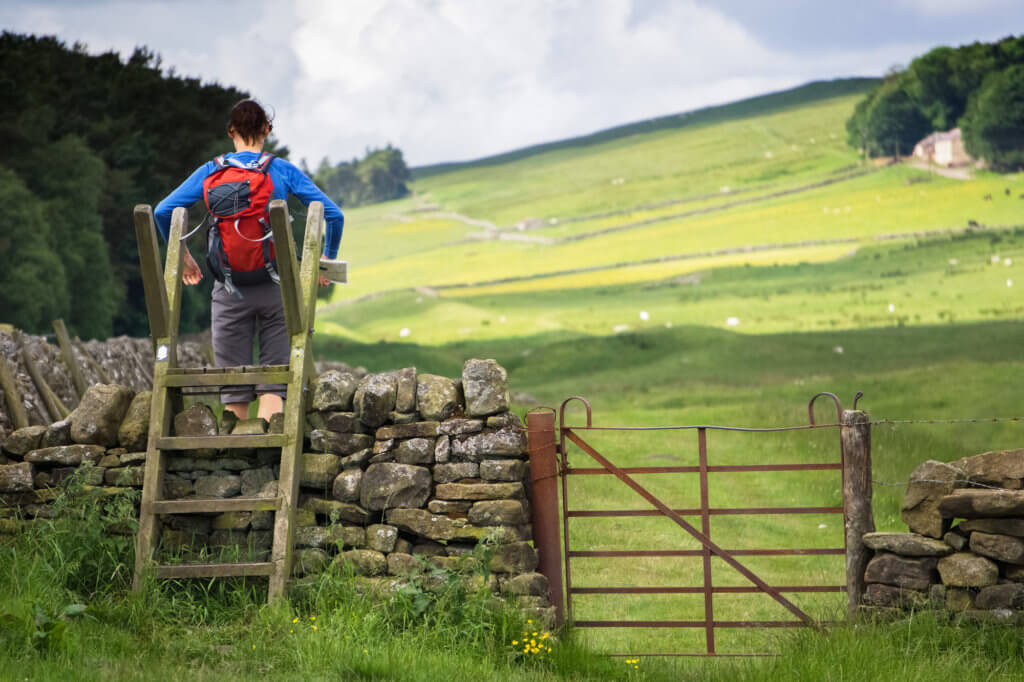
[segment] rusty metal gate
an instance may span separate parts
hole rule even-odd
[[[866,556],[860,543],[860,535],[873,528],[870,511],[870,440],[866,413],[856,411],[857,394],[853,410],[844,411],[838,397],[830,393],[819,393],[808,403],[809,421],[807,425],[760,428],[703,425],[656,427],[611,427],[594,425],[589,401],[579,396],[567,399],[558,412],[557,445],[554,426],[555,411],[528,414],[533,488],[534,531],[543,573],[550,579],[554,606],[577,628],[703,628],[704,650],[685,652],[630,652],[611,655],[650,656],[756,656],[764,653],[721,653],[716,648],[715,631],[725,628],[779,628],[821,625],[785,595],[795,593],[847,592],[849,608],[854,610],[863,589],[862,578]],[[843,506],[712,507],[709,497],[708,473],[781,471],[834,471],[843,484]],[[832,514],[844,516],[844,547],[823,548],[725,548],[711,538],[711,517],[723,515],[784,515],[788,514]],[[708,431],[733,431],[757,433],[810,430],[833,429],[839,433],[841,445],[836,462],[788,464],[714,464],[709,460]],[[609,558],[662,557],[701,557],[703,578],[702,585],[674,586],[588,586],[573,584],[573,560],[596,557]],[[570,519],[601,517],[663,517],[671,520],[686,535],[698,541],[700,549],[633,549],[599,550],[575,548],[570,533]],[[666,431],[695,431],[698,460],[697,466],[618,466],[586,440],[596,431]],[[703,618],[698,620],[573,620],[573,602],[575,595],[703,594]],[[745,557],[785,556],[846,556],[847,584],[772,585],[744,564]],[[573,509],[568,484],[572,476],[612,475],[654,508],[606,510]],[[715,594],[765,594],[793,616],[786,620],[724,620],[715,617]],[[673,509],[633,478],[637,474],[697,475],[699,482],[699,507]],[[717,557],[750,584],[740,586],[717,585],[712,580],[712,556]],[[825,424],[814,423],[814,400],[823,396],[834,399],[838,421]],[[586,410],[586,426],[571,426],[566,423],[566,407],[578,400]],[[592,467],[571,467],[568,455],[572,445],[600,466]],[[561,487],[561,514],[556,507],[555,480]],[[685,516],[699,517],[699,527],[686,521]],[[558,547],[559,529],[563,546]],[[564,565],[564,603],[562,572]]]

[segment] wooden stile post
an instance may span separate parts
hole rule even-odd
[[[80,400],[83,397],[88,387],[74,353],[73,347],[64,322],[59,318],[53,321],[53,325],[58,341],[62,357],[72,377],[73,383]]]
[[[8,412],[16,429],[24,428],[29,425],[28,417],[18,392],[15,377],[5,357],[0,354],[0,381],[5,397]]]
[[[298,497],[302,462],[303,426],[307,390],[305,383],[312,373],[313,357],[311,342],[315,314],[319,261],[322,245],[323,203],[311,202],[308,207],[301,272],[298,267],[292,233],[288,227],[285,201],[277,200],[271,202],[271,222],[275,237],[275,249],[281,283],[280,287],[290,336],[291,356],[283,432],[287,441],[281,450],[278,492],[281,502],[280,511],[276,514],[271,560],[275,566],[268,585],[268,601],[285,598],[292,565],[293,546],[294,511]]]
[[[864,534],[875,530],[872,507],[872,492],[870,440],[871,428],[867,413],[859,410],[843,410],[840,431],[843,466],[843,497],[846,551],[846,575],[848,614],[851,618],[855,616],[865,589],[864,574],[871,552],[864,546],[862,538]]]
[[[564,623],[564,609],[561,544],[559,528],[558,497],[558,476],[555,437],[555,416],[553,412],[539,411],[527,413],[528,446],[531,482],[531,496],[530,505],[532,512],[533,533],[539,561],[539,572],[548,577],[551,603],[556,608],[556,619],[559,624]]]

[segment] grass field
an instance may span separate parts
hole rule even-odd
[[[898,509],[908,475],[917,464],[1022,445],[1024,422],[892,423],[884,420],[1019,416],[1024,268],[1024,176],[979,172],[969,181],[950,180],[906,167],[865,165],[845,142],[844,123],[867,82],[825,84],[464,164],[419,169],[409,199],[348,211],[342,256],[350,261],[351,284],[338,288],[317,316],[316,354],[378,371],[416,365],[419,371],[458,376],[466,357],[494,357],[507,368],[517,412],[582,394],[592,402],[595,426],[722,425],[763,427],[807,424],[807,400],[818,391],[833,391],[849,406],[857,390],[871,418],[875,521],[880,530],[902,530]],[[94,596],[89,617],[71,626],[64,650],[30,655],[7,642],[0,649],[0,671],[31,679],[108,678],[453,680],[656,679],[733,680],[1020,679],[1024,674],[1024,648],[1017,632],[922,615],[825,630],[722,630],[716,635],[719,652],[778,652],[779,658],[740,660],[644,659],[635,667],[602,652],[701,651],[702,631],[575,629],[544,663],[511,657],[509,639],[523,625],[510,613],[466,615],[450,601],[429,615],[409,616],[407,603],[375,604],[353,597],[350,582],[328,583],[318,597],[275,610],[233,586],[147,592],[141,601],[120,591]],[[840,505],[839,472],[710,474],[712,507]],[[713,516],[710,536],[725,548],[841,548],[842,519],[835,515]],[[840,452],[835,429],[768,434],[708,432],[711,464],[838,462]],[[575,586],[701,585],[700,558],[574,558]],[[697,543],[662,518],[571,518],[572,549],[695,549]],[[11,595],[7,609],[24,617],[38,603],[54,608],[83,594],[67,587],[59,553],[22,550],[0,576],[0,592]],[[693,465],[698,457],[694,431],[592,432],[583,437],[619,466]],[[702,620],[703,597],[695,595],[579,595],[574,602],[576,619]],[[774,585],[844,583],[840,556],[744,557],[743,563]],[[647,504],[609,476],[573,476],[568,484],[571,509],[644,509]],[[758,595],[726,594],[714,597],[716,619],[789,619],[788,611]],[[673,507],[697,507],[697,481],[692,475],[643,475],[638,479]],[[843,594],[787,595],[815,616],[831,621],[844,615]],[[716,559],[712,571],[715,585],[745,585],[745,579]],[[284,634],[292,619],[312,616],[321,627]],[[579,449],[569,449],[572,467],[596,466]],[[834,422],[832,403],[820,402],[818,422]],[[574,405],[569,422],[582,424],[581,410]]]

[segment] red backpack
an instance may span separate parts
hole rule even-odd
[[[268,169],[274,158],[272,154],[264,153],[256,161],[246,164],[222,155],[213,160],[217,169],[205,179],[203,185],[204,200],[209,212],[209,223],[207,262],[214,277],[224,283],[233,294],[241,296],[236,286],[262,283],[272,281],[279,283],[269,221],[268,206],[274,187]]]

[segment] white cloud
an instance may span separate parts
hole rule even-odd
[[[324,0],[203,2],[199,0],[156,1],[139,4],[125,0],[85,2],[48,0],[10,5],[0,0],[0,25],[14,31],[53,34],[68,42],[85,41],[93,53],[113,48],[127,56],[137,44],[149,46],[179,73],[237,86],[272,106],[276,113],[275,130],[297,158],[343,160],[389,142],[403,148],[411,164],[467,159],[585,133],[620,124],[743,98],[821,78],[879,73],[928,49],[932,43],[915,36],[912,27],[897,39],[874,47],[826,48],[809,57],[794,46],[771,47],[757,36],[757,22],[744,25],[717,6],[688,0],[562,0],[558,2],[511,0],[378,0],[374,2]],[[995,6],[998,0],[896,0],[926,13],[954,12],[966,7]],[[833,25],[807,28],[821,32],[844,30]]]
[[[1012,7],[1019,4],[1019,0],[899,0],[899,5],[915,11],[925,16],[934,17],[944,17],[970,15],[989,10]]]

